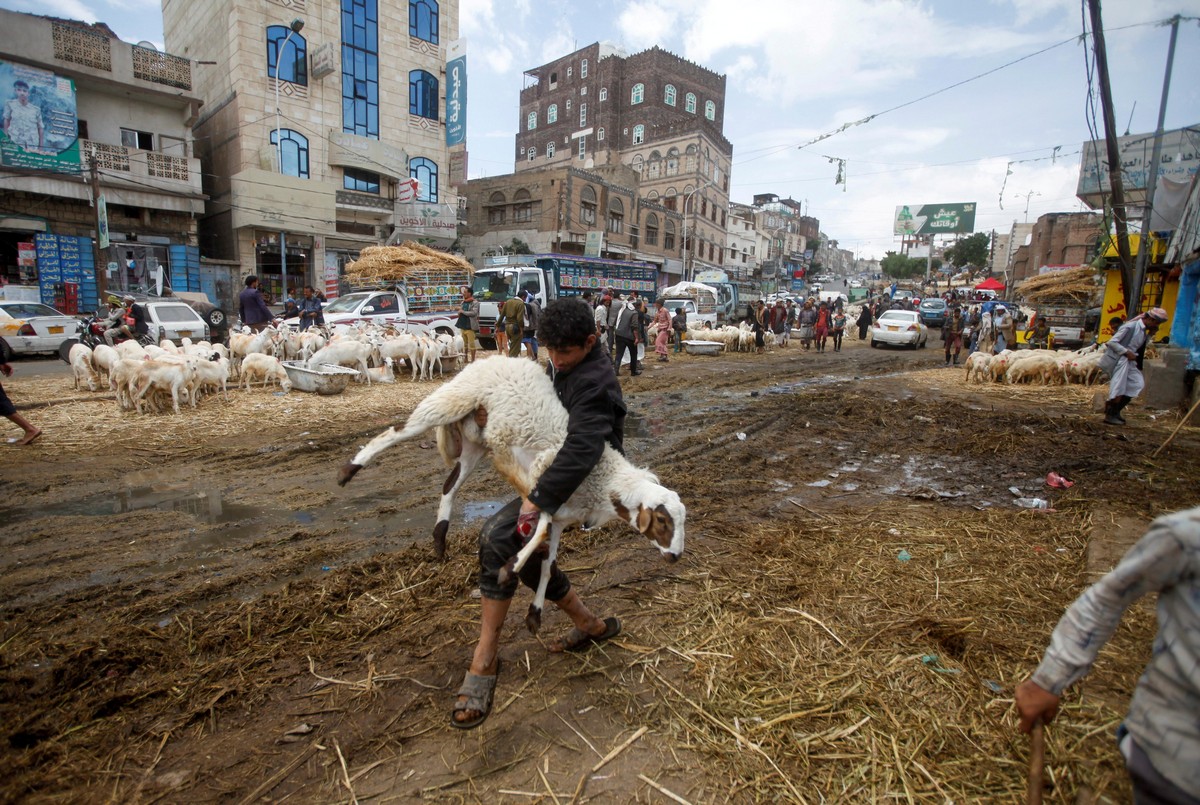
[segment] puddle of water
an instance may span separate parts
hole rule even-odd
[[[827,479],[820,480],[808,483],[807,486],[817,488],[822,488],[830,486],[832,482]]]
[[[191,487],[163,487],[145,486],[120,490],[115,493],[103,493],[55,505],[41,506],[36,509],[36,516],[107,516],[149,509],[186,512],[210,524],[226,523],[258,516],[268,511],[258,507],[224,503],[220,490],[213,488],[199,489]],[[19,510],[4,510],[5,519],[19,519]]]
[[[667,434],[667,422],[665,418],[651,417],[631,413],[626,415],[624,426],[624,435],[631,438],[638,438],[661,437]]]

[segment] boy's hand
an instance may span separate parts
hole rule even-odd
[[[1060,697],[1045,690],[1031,679],[1019,684],[1015,691],[1015,703],[1020,717],[1019,730],[1023,733],[1029,733],[1036,721],[1040,719],[1044,723],[1050,723],[1055,717],[1059,708]]]

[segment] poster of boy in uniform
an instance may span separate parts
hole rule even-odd
[[[69,79],[47,71],[21,64],[0,60],[0,101],[4,105],[0,119],[0,164],[11,167],[20,167],[71,173],[79,173],[80,154],[74,83]]]

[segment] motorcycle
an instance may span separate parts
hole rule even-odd
[[[77,337],[64,340],[58,350],[59,358],[69,364],[69,355],[71,347],[80,342],[92,349],[101,344],[106,344],[104,337],[106,326],[107,318],[99,316],[89,316],[81,319]],[[137,342],[143,346],[151,345],[156,342],[148,333],[137,337]],[[118,344],[132,339],[122,335],[115,338],[113,343]]]

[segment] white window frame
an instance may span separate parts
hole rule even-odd
[[[641,124],[633,126],[633,144],[637,145],[645,143],[645,127]]]
[[[584,58],[581,62],[581,66],[580,77],[585,79],[588,75],[588,60]]]
[[[676,87],[672,84],[666,84],[664,88],[664,103],[675,108],[677,99],[677,92]]]
[[[586,155],[586,136],[582,136],[578,138],[579,145],[578,150],[578,159],[584,159]]]
[[[636,83],[631,89],[630,101],[631,105],[637,105],[644,102],[645,87],[644,83]]]
[[[536,111],[530,111],[527,116],[527,130],[533,130],[537,128],[538,119],[538,115]]]
[[[582,128],[586,126],[587,122],[587,104],[582,102],[579,106],[579,127]]]
[[[573,72],[573,67],[568,65],[566,74],[568,79],[572,78]]]
[[[603,141],[605,138],[605,130],[603,127],[599,127],[597,133],[597,137],[598,141]]]
[[[606,87],[601,87],[599,91],[599,100],[602,101],[606,100],[608,95]]]
[[[547,110],[547,125],[557,122],[558,110],[557,104],[551,104]]]
[[[528,161],[533,161],[536,157],[536,147],[534,146],[528,147],[527,156]]]
[[[554,157],[555,153],[555,141],[551,141],[547,143],[546,150],[546,157],[549,159]]]
[[[697,96],[693,93],[688,92],[685,97],[685,112],[693,114],[696,114],[697,104]]]
[[[715,117],[716,111],[715,102],[710,100],[705,102],[705,118],[711,121],[715,121]]]

